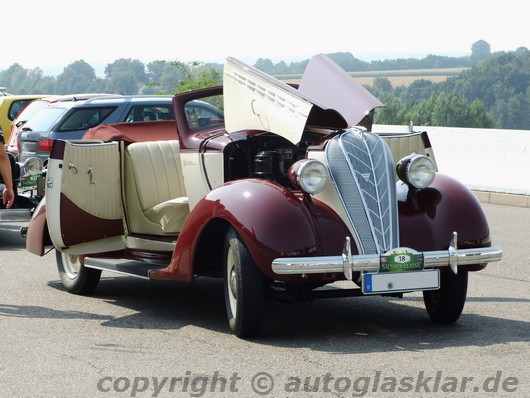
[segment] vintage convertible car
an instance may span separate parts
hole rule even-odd
[[[239,337],[257,336],[262,327],[266,299],[301,300],[324,297],[386,295],[398,297],[410,292],[422,291],[427,312],[435,322],[452,323],[460,317],[466,299],[468,271],[482,270],[489,262],[501,260],[502,249],[491,246],[489,226],[479,202],[465,186],[438,171],[426,132],[406,132],[382,136],[370,131],[374,110],[383,104],[323,54],[312,57],[299,85],[288,85],[231,57],[225,61],[223,86],[181,93],[173,98],[176,121],[100,126],[88,131],[83,140],[54,143],[49,163],[45,196],[30,223],[27,239],[28,251],[43,256],[48,245],[54,245],[60,278],[68,292],[88,295],[97,285],[102,271],[112,271],[154,280],[190,281],[202,276],[223,278],[226,308],[231,329]],[[206,115],[195,105],[206,103],[220,110]]]

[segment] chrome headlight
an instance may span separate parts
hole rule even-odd
[[[295,187],[304,191],[310,194],[316,194],[324,189],[329,179],[329,175],[326,166],[317,160],[304,159],[299,161],[292,165],[289,171],[289,176],[290,180]]]
[[[42,172],[43,168],[43,163],[39,158],[33,157],[32,158],[28,158],[24,163],[22,167],[22,175],[34,175],[39,173]]]
[[[420,189],[428,187],[434,179],[436,172],[436,167],[432,159],[426,156],[413,153],[413,154],[405,157],[398,162],[396,169],[398,177],[405,183],[410,186]]]

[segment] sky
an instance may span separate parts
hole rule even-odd
[[[489,43],[492,51],[513,51],[520,47],[530,48],[530,29],[525,3],[520,0],[487,1],[481,0],[446,0],[437,2],[416,0],[373,0],[361,2],[356,0],[269,0],[265,1],[241,0],[131,0],[127,1],[111,0],[26,0],[2,2],[0,72],[17,63],[28,69],[40,67],[46,75],[57,75],[68,65],[79,60],[87,61],[101,76],[106,65],[120,58],[137,59],[146,64],[154,60],[215,62],[222,63],[228,55],[252,65],[260,58],[289,62],[305,60],[318,53],[348,52],[365,61],[404,58],[422,58],[430,54],[453,56],[470,55],[472,44],[481,39]]]

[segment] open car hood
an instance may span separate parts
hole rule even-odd
[[[324,54],[320,54],[313,57],[307,65],[298,90],[283,82],[230,56],[225,62],[223,79],[225,124],[228,133],[243,130],[263,130],[273,132],[296,144],[300,141],[306,125],[336,129],[351,127],[356,125],[375,108],[384,106],[380,101]]]

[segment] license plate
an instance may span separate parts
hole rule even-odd
[[[415,291],[432,290],[439,289],[440,285],[439,269],[433,269],[413,272],[396,272],[374,273],[369,273],[363,274],[362,283],[362,290],[364,294],[394,293]]]

